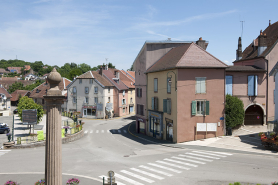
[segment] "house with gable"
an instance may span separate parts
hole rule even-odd
[[[5,88],[1,85],[0,86],[0,116],[9,116],[10,112],[11,105],[11,101],[10,100],[12,97]]]
[[[278,21],[272,24],[269,20],[269,25],[264,31],[260,30],[258,37],[251,42],[249,46],[247,46],[243,52],[242,50],[241,37],[238,41],[238,48],[236,54],[236,61],[233,62],[234,66],[229,66],[226,70],[226,85],[227,93],[236,96],[242,100],[244,104],[245,114],[244,125],[262,125],[270,121],[274,120],[274,111],[275,103],[274,99],[275,83],[274,76],[269,75],[270,72],[274,67],[278,60]]]
[[[89,71],[74,79],[67,87],[67,92],[68,96],[67,103],[67,112],[80,112],[80,117],[97,118],[104,118],[106,115],[112,117],[114,109],[113,110],[114,98],[114,85],[108,80],[103,76],[103,74],[97,71]]]
[[[17,90],[12,93],[11,94],[12,98],[11,99],[11,105],[13,106],[17,106],[17,105],[19,102],[19,98],[22,97],[26,96],[29,97],[31,93],[30,91],[26,90]]]
[[[147,135],[160,139],[169,140],[176,143],[213,137],[223,135],[225,130],[224,121],[219,118],[224,117],[225,87],[225,70],[227,65],[209,53],[203,48],[192,42],[181,45],[170,50],[151,66],[146,70],[147,78],[147,112],[148,119],[146,131]],[[213,123],[213,130],[207,132],[196,130],[197,123]]]

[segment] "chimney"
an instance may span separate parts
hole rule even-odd
[[[258,38],[258,55],[256,56],[260,56],[265,50],[267,48],[266,39],[267,38],[266,34],[263,34],[262,31],[261,29],[260,34]]]
[[[242,58],[242,48],[241,37],[239,37],[238,42],[238,49],[236,51],[236,61],[243,59]]]
[[[106,63],[105,68],[105,70],[108,70],[108,65]]]
[[[103,75],[103,68],[100,68],[99,73],[102,77]]]
[[[204,39],[203,41],[201,36],[197,42],[196,40],[196,44],[205,50],[206,50],[207,45],[206,44]]]

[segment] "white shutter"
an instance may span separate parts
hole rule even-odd
[[[248,76],[248,96],[254,96],[254,76]]]
[[[254,89],[255,93],[255,96],[259,95],[258,94],[258,76],[256,75],[254,76],[255,80],[254,85],[255,91]]]
[[[196,85],[195,90],[196,88],[196,93],[200,93],[201,91],[201,89],[200,78],[196,78]]]

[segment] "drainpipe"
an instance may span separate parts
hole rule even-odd
[[[268,61],[269,60],[265,59],[267,63],[267,79],[266,77],[267,81],[266,98],[266,125],[268,121],[268,88],[269,74],[268,76],[269,72],[269,68],[268,70],[269,66]]]

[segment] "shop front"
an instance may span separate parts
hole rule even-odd
[[[96,117],[96,112],[97,106],[93,106],[87,105],[89,106],[83,106],[82,110],[83,108],[83,116],[81,117],[85,117],[92,118]]]
[[[137,131],[137,133],[146,134],[146,120],[144,118],[136,117]]]
[[[160,112],[149,111],[149,135],[156,138],[161,139],[163,139],[163,114],[164,113]]]

